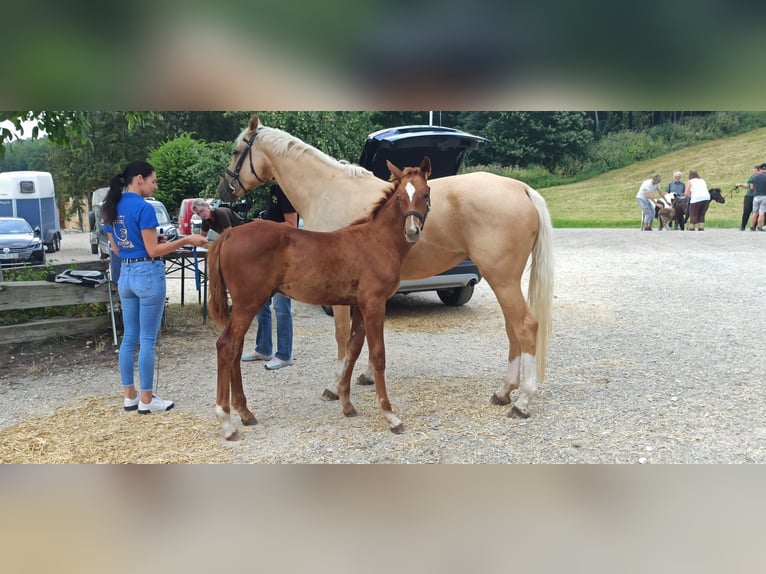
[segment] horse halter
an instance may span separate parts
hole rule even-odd
[[[246,156],[249,157],[250,170],[257,180],[264,184],[269,182],[260,177],[255,170],[252,157],[252,146],[260,128],[258,128],[253,133],[248,140],[245,141],[247,150],[243,152],[238,159],[234,173],[226,167],[225,174],[229,176],[230,180],[227,184],[230,190],[236,194],[237,187],[240,187],[244,189],[239,179],[239,175],[243,165]]]
[[[404,221],[410,216],[414,217],[421,222],[421,228],[425,226],[425,221],[430,211],[431,204],[430,199],[430,187],[429,192],[426,197],[426,203],[427,207],[425,213],[423,214],[413,210],[408,211],[402,215]]]

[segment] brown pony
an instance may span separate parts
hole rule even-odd
[[[431,172],[430,158],[426,156],[418,168],[409,167],[401,170],[387,161],[391,174],[391,188],[365,220],[333,232],[313,232],[263,220],[227,229],[214,243],[208,255],[209,283],[209,312],[214,321],[224,329],[217,342],[217,386],[216,415],[228,440],[235,438],[236,429],[231,421],[229,399],[245,425],[257,424],[257,420],[248,408],[242,385],[240,362],[244,338],[256,314],[275,291],[313,305],[353,305],[352,328],[346,347],[346,357],[338,389],[344,415],[351,416],[358,414],[350,400],[350,381],[355,363],[366,337],[373,366],[377,403],[393,432],[400,433],[404,427],[392,411],[387,395],[384,375],[385,355],[383,332],[386,302],[398,288],[402,262],[420,235],[430,208],[430,190],[426,180]],[[227,289],[233,306],[228,307]]]
[[[510,393],[518,388],[519,394],[507,416],[529,417],[529,402],[537,395],[538,384],[544,377],[547,347],[550,336],[553,298],[553,229],[544,198],[536,191],[521,181],[483,171],[429,180],[434,205],[422,237],[406,257],[401,270],[401,280],[429,277],[442,272],[470,257],[494,292],[504,317],[506,334],[509,342],[504,380],[490,399],[500,405],[510,404]],[[306,229],[329,231],[338,229],[367,214],[390,184],[357,165],[340,162],[285,131],[261,125],[255,114],[235,142],[231,161],[218,188],[218,195],[227,202],[273,179],[277,182],[302,218]],[[345,346],[350,329],[348,309],[335,308],[333,312],[339,367],[344,366]],[[529,281],[526,300],[522,285],[522,278],[527,268]],[[329,384],[324,393],[325,398],[339,398]],[[335,386],[340,375],[337,368]]]

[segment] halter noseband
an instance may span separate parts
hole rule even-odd
[[[403,220],[406,220],[410,216],[414,217],[421,222],[421,227],[425,226],[425,221],[430,211],[431,204],[430,201],[430,193],[426,201],[427,208],[424,214],[418,212],[413,210],[411,210],[403,214]]]
[[[239,179],[239,175],[243,165],[246,156],[249,157],[250,170],[257,180],[264,184],[269,182],[260,177],[255,170],[252,157],[252,146],[260,128],[257,128],[246,142],[247,150],[241,154],[237,162],[234,173],[226,167],[225,174],[231,178],[227,185],[231,191],[235,193],[238,186],[244,189]]]

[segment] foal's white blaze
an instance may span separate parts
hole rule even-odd
[[[405,190],[407,193],[409,197],[410,201],[412,201],[415,193],[416,192],[416,188],[414,186],[411,182],[407,182],[405,186]]]

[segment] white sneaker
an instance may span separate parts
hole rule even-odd
[[[138,393],[135,398],[131,399],[126,397],[124,399],[124,411],[129,412],[134,411],[138,409],[139,399]]]
[[[263,367],[268,370],[274,370],[291,365],[292,361],[291,359],[287,360],[282,360],[276,357],[268,361]]]
[[[138,405],[138,414],[146,414],[164,412],[168,411],[174,407],[174,402],[167,400],[163,400],[153,394],[151,403],[146,404],[140,401]]]
[[[254,361],[268,361],[272,359],[272,356],[265,355],[258,352],[252,352],[250,353],[243,353],[241,357],[241,361],[247,362]]]

